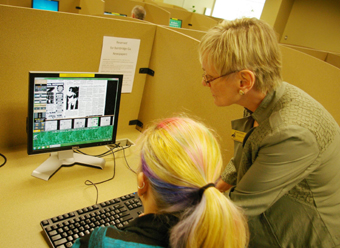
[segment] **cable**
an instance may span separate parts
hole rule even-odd
[[[85,181],[85,185],[89,186],[93,185],[96,189],[96,204],[95,202],[96,206],[98,204],[98,200],[99,194],[98,189],[96,185],[104,183],[109,181],[113,179],[114,179],[115,175],[116,164],[115,155],[113,151],[113,149],[109,150],[112,152],[114,164],[113,173],[112,177],[108,179],[98,182],[94,183],[92,181],[88,180]]]
[[[110,152],[111,153],[112,150],[117,148],[118,147],[120,146],[116,144],[115,145],[115,146],[111,148],[109,148],[111,149],[101,154],[97,155],[93,155],[91,156],[99,157],[99,158],[107,156]],[[85,155],[90,155],[83,152],[78,149],[77,149],[72,150],[76,153],[77,153]]]
[[[123,147],[122,151],[123,150],[124,157],[126,164],[126,165],[130,171],[131,171],[136,174],[138,173],[132,169],[129,165],[129,163],[128,163],[126,158],[125,149],[131,147],[131,145],[125,148]]]
[[[96,205],[98,204],[99,192],[97,185],[100,184],[107,182],[114,179],[115,175],[116,166],[115,153],[119,151],[123,150],[124,158],[128,169],[136,174],[137,174],[129,165],[126,158],[125,149],[129,148],[132,146],[130,145],[124,147],[119,145],[120,144],[115,144],[115,146],[111,148],[109,148],[109,151],[103,153],[98,155],[94,155],[92,156],[98,157],[102,157],[106,156],[110,153],[112,153],[113,157],[114,165],[113,171],[113,175],[111,178],[98,182],[94,183],[90,180],[86,180],[84,183],[88,186],[94,186],[96,190]],[[85,155],[89,155],[77,149],[75,149],[74,152],[79,153]],[[119,150],[116,148],[121,148]],[[117,149],[117,150],[114,151],[114,149]]]
[[[0,153],[0,156],[3,157],[4,161],[0,166],[1,167],[5,165],[7,161],[7,159],[4,155]]]

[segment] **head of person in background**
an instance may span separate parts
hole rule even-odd
[[[254,112],[268,92],[275,90],[282,83],[281,68],[281,54],[278,43],[278,39],[273,29],[266,23],[255,18],[243,18],[232,21],[224,21],[215,27],[208,31],[201,41],[199,51],[200,61],[204,71],[202,85],[210,87],[216,106],[228,106],[234,104],[240,105]]]
[[[131,17],[134,18],[142,20],[144,20],[145,16],[146,16],[146,12],[143,6],[137,5],[132,9],[131,13]]]
[[[176,220],[169,224],[170,233],[169,241],[171,247],[191,247],[246,247],[248,242],[248,232],[247,223],[241,211],[215,187],[214,183],[218,180],[223,164],[219,145],[212,131],[201,123],[187,117],[176,117],[165,119],[151,126],[144,132],[140,142],[141,165],[137,176],[138,188],[138,194],[143,202],[144,214],[140,218],[154,215],[162,218],[164,223],[168,219]]]

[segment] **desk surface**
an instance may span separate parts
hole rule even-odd
[[[97,182],[111,178],[113,174],[114,162],[112,154],[104,158],[106,162],[104,170],[77,165],[70,167],[63,167],[47,181],[42,180],[31,176],[32,172],[43,162],[48,158],[48,154],[28,156],[26,151],[26,147],[22,146],[0,151],[3,154],[7,157],[7,162],[0,170],[0,197],[1,201],[0,210],[0,216],[1,230],[0,235],[1,247],[50,247],[44,236],[40,225],[40,221],[95,204],[96,198],[96,190],[94,186],[87,186],[84,184],[85,180],[90,180],[93,182]],[[135,192],[137,188],[136,175],[126,167],[123,151],[115,152],[116,163],[115,178],[108,182],[98,185],[99,194],[98,203],[130,193]],[[125,150],[126,158],[131,168],[137,169],[139,161],[137,151],[132,147]],[[83,149],[81,150],[89,154],[99,154],[107,151],[106,146]],[[134,142],[140,133],[136,131],[117,138],[128,138]]]

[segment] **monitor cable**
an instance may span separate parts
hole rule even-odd
[[[115,155],[113,151],[113,149],[111,149],[111,150],[113,157],[114,165],[113,170],[113,174],[111,178],[98,182],[94,183],[90,180],[86,180],[85,183],[85,185],[90,186],[91,186],[91,185],[95,187],[96,191],[96,204],[95,202],[96,206],[98,204],[99,192],[97,186],[99,184],[101,184],[109,181],[114,179],[115,175],[116,164]]]
[[[113,170],[113,174],[111,178],[99,182],[95,182],[95,183],[90,180],[86,180],[85,183],[85,185],[90,186],[94,186],[96,190],[96,205],[98,204],[99,192],[97,185],[113,180],[115,176],[116,164],[115,153],[119,151],[123,151],[125,161],[127,166],[129,170],[136,174],[137,174],[130,166],[126,158],[125,149],[126,149],[132,146],[131,145],[122,147],[118,144],[115,145],[115,146],[108,148],[110,149],[106,152],[98,155],[94,155],[94,156],[99,157],[103,157],[108,155],[111,153],[113,156],[114,165]],[[86,155],[89,155],[77,149],[73,151],[75,152]],[[119,148],[121,149],[116,149]]]
[[[7,161],[7,159],[4,155],[0,153],[0,155],[4,160],[4,161],[0,166],[1,167],[5,165]]]

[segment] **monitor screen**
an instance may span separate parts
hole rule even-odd
[[[122,14],[113,12],[104,11],[104,15],[111,15],[120,16],[127,17],[127,15],[126,14]]]
[[[27,147],[29,155],[43,153],[50,153],[79,148],[111,144],[115,143],[116,137],[123,75],[118,75],[94,73],[68,73],[46,72],[30,72],[29,77],[28,128],[28,138]]]
[[[182,26],[182,20],[175,18],[170,18],[170,22],[169,25],[170,27],[181,28]]]
[[[37,9],[53,11],[59,11],[59,1],[49,0],[32,0],[32,8]]]

